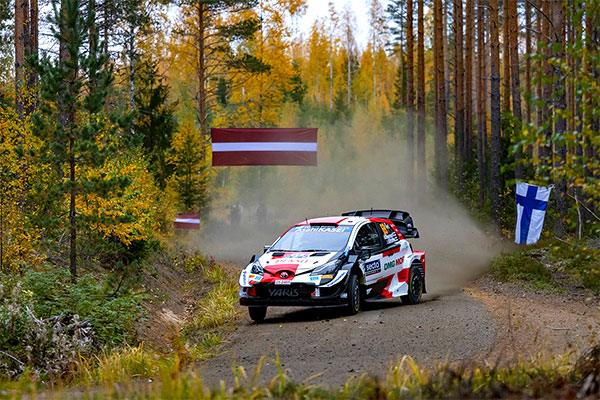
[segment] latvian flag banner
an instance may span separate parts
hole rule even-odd
[[[220,129],[212,128],[211,132],[212,140],[212,166],[279,165],[290,165],[317,166],[317,128],[267,128],[245,129]]]
[[[197,230],[200,229],[200,221],[199,214],[196,213],[192,214],[188,214],[178,213],[174,224],[176,229],[193,229]]]

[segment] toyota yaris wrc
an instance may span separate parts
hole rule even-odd
[[[414,251],[406,238],[418,238],[418,233],[408,212],[387,210],[366,210],[345,213],[339,216],[305,220],[291,227],[270,246],[266,246],[263,256],[254,256],[240,274],[240,304],[248,307],[251,319],[258,322],[265,318],[268,306],[343,306],[349,314],[357,314],[363,300],[400,297],[404,303],[417,304],[425,290],[425,252]]]

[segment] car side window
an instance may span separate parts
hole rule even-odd
[[[384,222],[380,222],[378,225],[382,232],[385,245],[388,246],[395,244],[400,241],[399,240],[398,236],[396,233],[393,229],[389,224]]]
[[[356,242],[360,247],[365,248],[378,248],[381,244],[379,234],[376,229],[374,223],[370,223],[360,228],[356,238]]]

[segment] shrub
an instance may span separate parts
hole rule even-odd
[[[512,254],[499,256],[493,259],[491,266],[491,271],[495,276],[501,280],[510,282],[519,281],[529,282],[537,288],[541,288],[549,289],[555,287],[552,278],[552,273],[544,267],[544,266],[539,260],[529,257],[524,251]]]
[[[77,314],[66,315],[62,313],[49,318],[41,319],[34,314],[31,292],[24,290],[19,281],[9,293],[5,293],[5,286],[0,283],[0,295],[2,299],[0,305],[0,374],[6,378],[14,378],[18,376],[28,367],[34,379],[44,375],[52,379],[60,378],[70,370],[80,353],[84,354],[90,351],[92,346],[92,330],[87,321],[82,321]]]
[[[89,320],[94,331],[98,346],[114,347],[125,344],[133,340],[135,336],[134,325],[141,311],[139,304],[141,296],[125,292],[120,295],[113,295],[109,287],[102,286],[105,276],[96,277],[91,274],[81,276],[74,284],[71,280],[69,273],[66,269],[52,269],[48,268],[41,271],[28,271],[23,277],[23,288],[31,292],[35,314],[42,318],[49,318],[60,314],[67,315],[77,314],[83,319]]]

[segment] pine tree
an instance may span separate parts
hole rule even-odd
[[[490,212],[493,223],[499,224],[501,203],[501,124],[500,75],[499,36],[498,23],[498,0],[490,0],[489,7],[489,15],[491,43],[490,44],[491,56],[490,60],[491,80],[491,139],[490,172]]]
[[[425,107],[425,77],[424,46],[425,37],[424,28],[424,0],[418,0],[418,7],[417,16],[418,24],[417,64],[417,161],[421,168],[417,168],[418,182],[418,189],[419,195],[423,194],[425,190],[427,165],[426,160],[426,154]]]
[[[486,30],[485,7],[484,0],[478,0],[477,15],[477,111],[477,127],[478,133],[477,156],[478,168],[479,190],[479,203],[481,207],[485,202],[487,190],[487,112],[486,78],[485,80],[486,68],[485,69],[487,56],[485,41]]]
[[[173,134],[176,129],[177,124],[174,116],[177,102],[168,103],[169,86],[164,83],[164,78],[158,73],[158,64],[151,60],[143,60],[138,66],[136,77],[136,84],[137,90],[134,97],[136,110],[134,125],[135,136],[141,138],[143,150],[146,157],[150,162],[150,167],[161,189],[165,188],[167,178],[171,175],[172,169],[166,161],[166,154],[170,146]]]
[[[168,160],[174,169],[173,182],[179,197],[180,205],[185,212],[193,212],[195,213],[205,211],[207,206],[207,190],[206,186],[208,179],[208,172],[202,163],[202,155],[204,151],[200,140],[201,134],[197,128],[192,124],[188,122],[184,122],[179,127],[173,138],[171,147],[172,149]]]
[[[69,199],[68,213],[69,217],[68,226],[70,234],[70,271],[73,279],[77,278],[77,232],[81,222],[78,215],[77,197],[82,194],[105,189],[120,183],[112,181],[86,181],[80,173],[83,169],[102,165],[112,149],[108,142],[112,135],[112,126],[109,116],[104,114],[104,103],[112,81],[112,71],[102,69],[105,62],[105,56],[95,51],[93,46],[89,52],[85,47],[90,29],[94,23],[94,10],[89,8],[82,14],[83,0],[62,0],[60,6],[54,1],[56,12],[52,20],[54,27],[54,36],[61,44],[61,57],[52,59],[47,55],[41,58],[37,67],[40,76],[41,102],[39,111],[32,117],[34,133],[42,139],[45,144],[42,154],[46,156],[46,162],[57,167],[55,171],[60,178],[64,175],[67,179],[57,179],[51,189],[55,194],[54,198],[59,199],[66,195]]]
[[[197,52],[195,65],[197,85],[197,92],[195,96],[198,112],[197,117],[203,137],[208,134],[209,101],[216,94],[207,89],[207,83],[217,79],[224,70],[234,70],[252,73],[261,73],[268,70],[269,66],[257,57],[246,52],[235,52],[231,44],[252,38],[261,26],[261,21],[255,17],[251,17],[238,19],[234,22],[228,23],[221,18],[222,13],[227,12],[233,15],[240,15],[257,4],[259,0],[181,0],[185,20],[192,23],[191,28],[188,24],[175,32],[181,35],[184,39],[193,41],[192,47]]]

